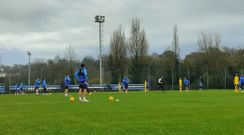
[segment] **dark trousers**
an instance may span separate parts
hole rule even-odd
[[[164,85],[163,84],[159,84],[159,89],[163,91],[164,92],[165,92]]]

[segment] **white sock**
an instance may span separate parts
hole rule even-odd
[[[82,101],[82,97],[79,97],[79,100]]]
[[[66,96],[69,94],[65,93],[65,97]]]
[[[83,99],[85,102],[89,102],[88,101],[84,95]]]

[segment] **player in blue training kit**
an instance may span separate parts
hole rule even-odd
[[[243,72],[241,76],[240,77],[240,81],[239,79],[240,83],[240,85],[241,91],[243,89],[244,85],[244,75]]]
[[[87,83],[87,79],[88,79],[87,75],[87,71],[84,64],[81,64],[81,65],[80,69],[77,70],[74,76],[76,76],[74,77],[78,80],[79,84],[79,98],[80,102],[89,102],[86,98],[86,94],[88,86]]]
[[[20,88],[19,84],[16,84],[15,87],[15,95],[16,95],[20,94],[20,90],[19,86]]]
[[[187,92],[189,89],[189,80],[188,79],[184,77],[184,87]]]
[[[43,91],[43,95],[48,95],[46,87],[46,81],[45,78],[42,82]]]
[[[39,77],[35,82],[35,89],[36,95],[39,95],[39,90],[40,82]]]
[[[23,83],[20,83],[19,90],[20,90],[20,94],[24,94],[23,85]]]
[[[123,80],[122,81],[125,92],[128,93],[128,86],[129,80],[127,76],[124,76]]]
[[[65,94],[63,95],[68,96],[68,93],[71,82],[71,80],[69,76],[69,73],[67,73],[64,80]]]
[[[199,90],[202,90],[203,88],[203,81],[201,76],[200,75],[199,82]]]

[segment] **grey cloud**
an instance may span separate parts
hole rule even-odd
[[[244,24],[244,1],[240,0],[202,0],[154,0],[150,1],[142,0],[74,0],[23,0],[19,1],[9,0],[1,0],[0,9],[0,47],[17,48],[22,51],[31,50],[35,52],[41,52],[38,57],[51,57],[59,54],[70,44],[77,49],[80,57],[91,54],[96,58],[98,53],[98,25],[94,21],[94,16],[98,14],[105,15],[106,19],[104,26],[104,52],[106,52],[109,44],[110,38],[114,29],[118,28],[120,23],[126,31],[126,37],[129,37],[130,27],[132,18],[137,17],[141,20],[142,27],[146,30],[146,34],[150,45],[150,53],[156,52],[161,53],[172,43],[172,28],[177,23],[179,31],[181,51],[183,55],[189,52],[197,49],[196,45],[198,36],[201,31],[214,33],[216,32],[220,34],[224,43],[239,46],[243,45],[244,41],[242,37],[244,33],[242,25]]]

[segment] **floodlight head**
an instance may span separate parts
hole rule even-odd
[[[95,22],[103,23],[105,20],[105,16],[104,16],[99,15],[95,16]]]
[[[31,53],[29,50],[27,53],[30,57]]]

